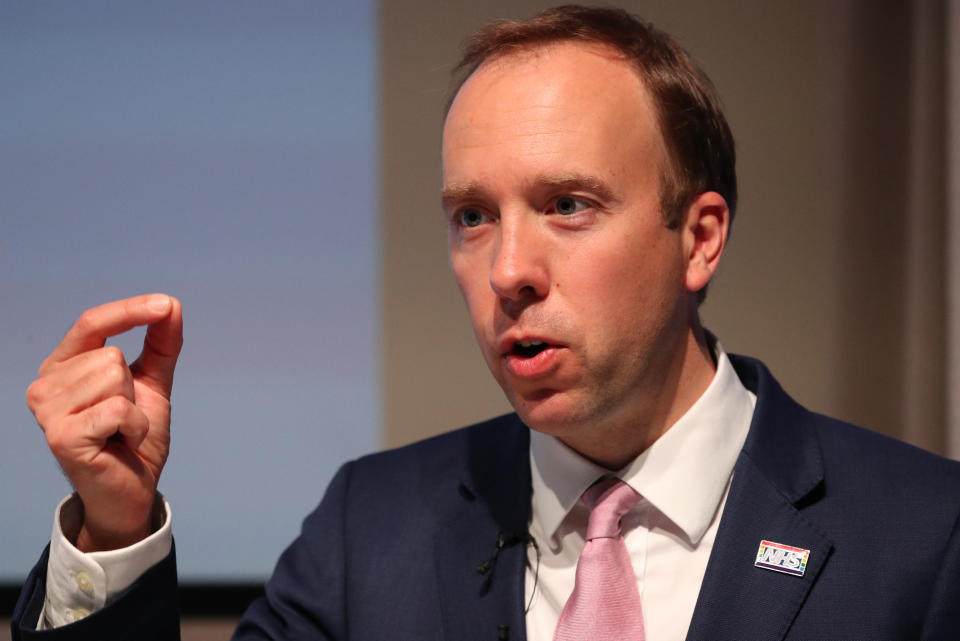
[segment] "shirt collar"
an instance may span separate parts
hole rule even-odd
[[[723,497],[737,458],[749,429],[756,398],[740,381],[722,347],[716,343],[717,371],[706,391],[653,445],[617,474],[684,532],[692,544],[697,544],[709,526]],[[531,430],[530,448],[533,516],[544,536],[551,538],[584,491],[599,478],[611,471],[589,461],[554,437]]]

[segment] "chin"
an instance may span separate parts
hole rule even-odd
[[[540,394],[521,397],[517,396],[511,396],[510,401],[521,420],[528,428],[553,436],[560,436],[584,421],[565,395],[559,392],[545,392]]]

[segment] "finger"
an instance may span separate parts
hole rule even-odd
[[[61,416],[78,412],[112,396],[123,396],[131,401],[135,400],[133,378],[120,349],[114,346],[107,346],[102,348],[81,354],[63,363],[33,383],[28,390],[27,403],[42,427],[49,421]]]
[[[169,399],[176,364],[183,342],[183,331],[182,308],[180,301],[173,297],[169,297],[171,304],[170,314],[149,326],[145,336],[143,350],[131,367],[134,372],[145,379],[145,383]]]
[[[136,451],[145,440],[150,429],[150,422],[147,416],[141,409],[124,397],[112,397],[119,400],[113,401],[121,407],[116,414],[107,414],[108,408],[103,411],[108,416],[116,416],[116,434],[122,436],[127,445],[132,451]]]
[[[79,354],[103,346],[107,338],[127,331],[137,326],[153,323],[169,315],[172,305],[171,298],[164,294],[150,294],[108,303],[86,310],[67,333],[61,342],[41,366],[40,371],[41,376],[52,366]]]
[[[148,419],[144,413],[125,397],[115,396],[104,400],[78,413],[65,418],[52,428],[46,431],[48,446],[61,464],[73,463],[83,460],[90,462],[102,451],[108,440],[118,434],[122,436],[124,441],[131,450],[136,450],[146,437],[150,427]]]

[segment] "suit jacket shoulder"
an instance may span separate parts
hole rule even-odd
[[[732,357],[740,378],[758,399],[748,439],[739,458],[689,634],[689,639],[867,638],[871,639],[960,638],[960,592],[953,578],[959,573],[960,464],[849,424],[809,412],[787,396],[762,364],[752,359]],[[801,577],[755,565],[761,540],[809,551]]]
[[[397,449],[365,457],[344,466],[336,476],[319,507],[304,522],[302,534],[281,557],[266,590],[266,597],[253,605],[238,628],[237,638],[422,639],[497,639],[498,628],[514,630],[513,640],[522,638],[523,563],[530,502],[528,431],[513,414]],[[478,565],[493,558],[487,572],[478,572]]]

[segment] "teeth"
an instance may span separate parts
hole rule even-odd
[[[537,340],[524,340],[516,342],[519,347],[527,348],[535,346],[544,345],[543,341]]]

